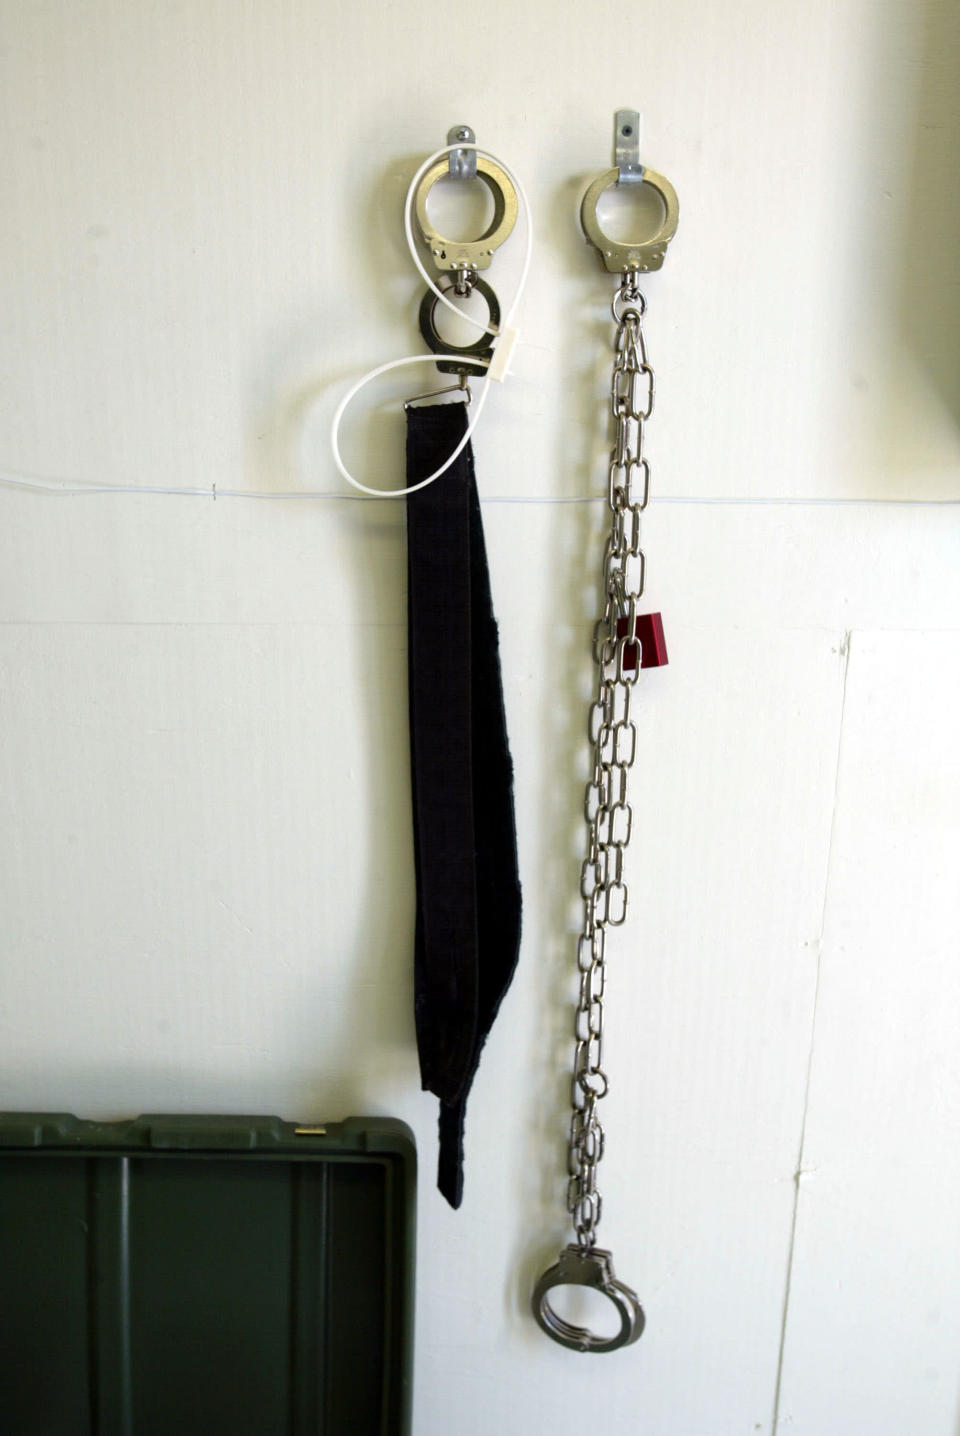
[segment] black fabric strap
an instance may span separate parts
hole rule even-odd
[[[438,1187],[454,1208],[461,1204],[463,1183],[463,1136],[466,1101],[483,1045],[514,972],[519,947],[521,910],[513,800],[513,782],[500,675],[499,648],[470,443],[437,481],[407,498],[409,671],[411,766],[416,882],[415,1017],[423,1087],[441,1098]],[[412,485],[440,467],[466,432],[465,405],[455,403],[413,407],[407,413],[407,482]]]

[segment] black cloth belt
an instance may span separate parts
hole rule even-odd
[[[461,1204],[463,1185],[463,1138],[466,1101],[486,1038],[515,970],[520,937],[521,905],[513,798],[513,769],[508,745],[495,621],[472,451],[469,442],[450,468],[426,488],[407,496],[410,745],[416,881],[415,1015],[422,1084],[440,1098],[438,1188],[454,1208]],[[463,437],[467,423],[464,403],[410,407],[407,431],[407,484],[414,484],[438,469]]]

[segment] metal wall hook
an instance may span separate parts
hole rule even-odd
[[[453,178],[471,179],[476,178],[477,170],[476,149],[451,149],[449,156],[448,172]],[[467,125],[455,125],[448,131],[446,141],[449,146],[459,141],[473,146],[476,141],[475,132]]]
[[[639,163],[641,117],[636,110],[621,110],[616,113],[614,145],[615,167],[597,177],[586,192],[581,205],[581,222],[586,240],[598,250],[606,268],[610,273],[649,272],[662,267],[668,244],[677,230],[679,207],[677,195],[669,181],[657,172]],[[602,229],[597,214],[598,202],[607,189],[622,183],[632,185],[647,184],[657,192],[662,203],[663,219],[653,235],[634,242],[622,242],[611,239]]]
[[[614,155],[617,168],[619,183],[642,182],[644,174],[644,168],[640,161],[640,148],[642,139],[643,123],[642,117],[637,110],[618,110],[615,115]]]

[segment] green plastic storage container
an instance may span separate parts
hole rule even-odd
[[[67,1115],[0,1114],[0,1426],[4,1436],[348,1436],[408,1436],[410,1425],[414,1279],[415,1149],[411,1131],[397,1120],[352,1118],[336,1125],[301,1127],[274,1118],[146,1116],[126,1123],[94,1124]]]

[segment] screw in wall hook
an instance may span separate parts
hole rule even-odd
[[[477,174],[477,158],[475,149],[451,149],[449,156],[449,173],[453,178],[474,179]],[[462,124],[451,127],[447,134],[447,145],[454,145],[459,141],[465,144],[475,144],[476,136],[471,127]]]
[[[640,161],[640,148],[642,139],[643,123],[642,117],[638,111],[629,109],[617,110],[615,117],[614,163],[618,171],[619,183],[633,183],[642,182],[644,175],[644,168]]]

